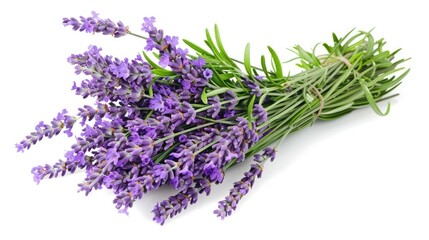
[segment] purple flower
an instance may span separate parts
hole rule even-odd
[[[187,141],[187,136],[184,134],[183,134],[179,136],[179,142],[183,143]]]
[[[243,178],[239,181],[234,183],[234,187],[230,190],[230,194],[223,200],[218,203],[218,209],[215,210],[214,213],[215,214],[222,219],[232,214],[232,211],[236,210],[237,205],[244,195],[246,195],[252,187],[256,178],[260,178],[262,173],[262,166],[258,164],[252,164],[250,171],[245,173]]]
[[[259,104],[255,104],[253,107],[252,115],[255,120],[257,126],[258,126],[266,122],[268,117],[268,115],[266,111],[263,106]]]
[[[131,102],[138,102],[143,96],[144,88],[149,86],[152,81],[152,74],[148,63],[141,60],[141,56],[137,56],[137,58],[130,61],[127,59],[121,60],[115,59],[111,56],[100,56],[101,49],[91,45],[88,50],[82,54],[72,55],[68,60],[71,64],[75,65],[76,73],[79,74],[83,73],[92,77],[92,79],[86,79],[79,85],[75,83],[72,89],[76,91],[76,94],[83,96],[84,99],[89,96],[96,97],[99,102],[104,102],[109,101],[114,102],[118,100],[126,103]]]
[[[81,26],[81,24],[77,19],[72,17],[73,18],[67,19],[69,18],[63,18],[63,25],[66,26],[72,26],[72,29],[75,31],[79,30]]]
[[[227,90],[224,94],[224,100],[227,101],[231,101],[227,104],[226,105],[227,109],[230,110],[234,109],[234,107],[238,104],[237,97],[234,91],[230,90]]]
[[[197,201],[199,193],[210,194],[212,183],[223,182],[225,166],[232,161],[237,162],[243,161],[246,153],[259,139],[255,123],[248,122],[244,104],[239,104],[237,96],[233,90],[209,98],[209,107],[205,111],[197,110],[202,108],[202,94],[205,87],[212,89],[212,85],[208,84],[214,74],[213,69],[209,68],[202,57],[197,58],[189,57],[187,49],[179,48],[179,37],[166,35],[154,26],[155,18],[144,18],[142,29],[148,33],[146,50],[156,49],[162,67],[167,67],[174,72],[174,76],[166,76],[152,75],[153,67],[140,55],[133,59],[119,59],[109,55],[102,55],[101,48],[92,45],[84,53],[71,55],[68,59],[77,74],[85,75],[84,80],[73,84],[72,90],[83,98],[92,97],[96,100],[94,105],[85,105],[78,109],[78,113],[74,116],[67,115],[65,110],[59,113],[50,123],[40,122],[32,133],[16,146],[19,152],[44,138],[49,138],[61,132],[72,135],[71,129],[78,120],[81,124],[83,130],[75,138],[75,142],[65,154],[65,160],[52,165],[44,165],[33,168],[32,173],[37,184],[43,179],[61,176],[80,168],[87,172],[84,181],[78,185],[79,191],[90,192],[104,187],[112,190],[116,196],[113,202],[120,213],[127,213],[135,201],[141,198],[148,192],[159,188],[164,185],[171,185],[181,192],[157,204],[153,211],[155,215],[154,220],[163,224],[168,217],[172,217],[179,213],[189,205]],[[118,37],[126,35],[129,29],[121,22],[114,22],[109,19],[101,19],[94,13],[92,17],[64,19],[64,26],[71,26],[74,30],[112,35]],[[234,209],[242,195],[246,194],[252,185],[255,177],[260,175],[255,167],[239,182],[234,185],[234,189],[223,203],[224,208],[219,216],[225,216]],[[267,115],[262,106],[255,104],[252,115],[257,122],[263,122]],[[243,79],[243,84],[249,88],[252,94],[258,94],[259,81]],[[259,159],[263,160],[274,157],[276,151],[266,148]],[[145,98],[148,94],[150,88],[152,98]]]
[[[198,58],[194,60],[191,62],[193,66],[195,66],[197,68],[203,69],[201,68],[205,65],[205,61],[202,57],[198,57]]]
[[[203,73],[204,78],[208,80],[212,78],[212,75],[213,73],[211,69],[208,68],[204,70]]]
[[[163,225],[168,217],[172,218],[183,210],[186,209],[189,204],[193,204],[197,202],[198,198],[198,194],[194,188],[190,187],[175,195],[168,198],[168,199],[156,204],[153,210],[154,216],[153,220],[162,225]]]
[[[83,168],[87,166],[88,166],[88,159],[85,158],[85,163],[82,165],[78,166],[77,163],[72,162],[68,161],[59,160],[58,162],[51,166],[51,165],[46,164],[43,166],[38,166],[34,167],[31,171],[33,175],[33,180],[39,185],[40,181],[46,177],[50,178],[57,177],[60,175],[63,176],[68,172],[73,173],[76,169],[77,168]]]
[[[65,156],[67,160],[67,162],[75,163],[81,166],[84,166],[86,161],[85,157],[85,153],[84,151],[80,151],[76,152],[73,150],[71,150],[65,153],[67,154],[63,155]]]
[[[144,17],[144,21],[142,25],[142,30],[148,33],[152,32],[152,31],[156,30],[156,29],[153,24],[154,22],[155,24],[155,17],[151,16],[153,17]]]
[[[159,61],[159,65],[162,67],[165,67],[169,65],[170,57],[168,53],[163,53],[165,54],[162,54]]]
[[[92,33],[97,26],[98,25],[96,20],[92,18],[85,18],[81,16],[80,19],[82,23],[81,30],[79,31],[84,31],[88,33]]]
[[[71,26],[74,31],[78,30],[82,32],[93,33],[102,33],[105,35],[111,35],[115,37],[120,37],[126,35],[128,31],[127,27],[120,21],[115,23],[109,19],[100,19],[97,13],[92,12],[93,17],[80,17],[80,21],[75,18],[63,18],[63,26]]]
[[[179,38],[175,36],[172,37],[167,35],[164,38],[164,48],[167,47],[169,47],[175,49],[177,46],[179,42]]]
[[[254,81],[247,79],[243,79],[244,84],[250,89],[250,94],[252,95],[256,95],[256,97],[260,97],[262,94],[262,92],[260,88],[258,83]]]
[[[35,181],[38,185],[42,179],[46,176],[48,175],[48,176],[52,174],[52,167],[46,164],[45,166],[39,166],[32,168],[31,173],[32,171],[34,181]]]
[[[128,215],[128,208],[131,208],[133,205],[133,203],[135,200],[132,195],[130,191],[123,191],[116,195],[116,196],[113,202],[118,210],[119,210],[119,213],[124,213]]]
[[[65,114],[68,112],[64,109],[52,120],[50,125],[46,124],[42,121],[35,127],[35,132],[31,132],[30,135],[26,136],[24,140],[19,143],[15,145],[18,152],[22,152],[26,149],[28,149],[46,136],[46,137],[51,138],[55,135],[57,135],[65,128],[65,132],[68,136],[71,132],[71,130],[75,122],[75,118],[74,118]]]
[[[196,117],[196,113],[193,107],[187,102],[183,102],[179,109],[173,109],[174,113],[172,116],[171,121],[173,126],[176,127],[185,122],[188,125],[192,123],[195,119]]]
[[[276,150],[272,148],[268,147],[266,148],[265,148],[263,152],[263,156],[265,156],[265,157],[270,159],[272,161],[275,159],[276,155]]]
[[[156,43],[154,42],[152,38],[148,38],[146,41],[147,44],[146,45],[144,48],[146,51],[152,51],[154,47],[155,48],[156,47]]]
[[[117,60],[109,65],[109,69],[117,78],[121,78],[126,79],[130,76],[130,71],[128,67],[127,60],[127,59],[124,61],[120,61],[119,59],[115,59]]]
[[[147,136],[142,136],[140,144],[139,144],[142,149],[142,151],[145,153],[143,154],[149,157],[152,156],[153,153],[154,143],[153,139]]]
[[[254,157],[254,161],[258,163],[262,163],[264,159],[263,158],[261,154],[255,154]]]
[[[115,171],[111,172],[109,172],[111,173],[103,178],[103,182],[104,186],[105,186],[110,189],[117,189],[123,182],[124,178],[122,175]]]
[[[199,190],[198,191],[200,194],[204,192],[208,196],[210,194],[211,190],[211,182],[208,180],[204,178],[199,178],[194,180],[195,184],[195,188]]]
[[[116,30],[113,34],[115,38],[121,37],[126,35],[128,31],[127,27],[120,21],[117,24],[117,26]]]
[[[159,94],[154,94],[153,98],[151,100],[150,98],[150,103],[149,108],[150,108],[157,111],[163,112],[164,110],[164,102],[162,96]]]
[[[142,30],[146,31],[149,35],[145,49],[148,50],[153,50],[155,47],[159,52],[160,59],[159,64],[162,67],[169,67],[180,76],[177,80],[182,86],[183,90],[188,90],[197,96],[201,93],[203,89],[207,84],[213,73],[211,69],[201,69],[206,62],[201,58],[194,60],[190,60],[187,55],[189,50],[185,49],[177,48],[179,38],[168,36],[163,37],[163,32],[155,28],[153,24],[156,20],[153,18],[144,18],[144,21]]]
[[[223,117],[226,118],[228,118],[236,116],[237,114],[235,110],[225,110],[224,113]]]
[[[152,170],[148,171],[149,174],[152,174],[152,177],[155,183],[157,183],[164,184],[169,178],[169,172],[166,166],[160,164],[156,164]]]
[[[110,162],[112,162],[116,165],[119,159],[120,155],[118,153],[115,148],[112,148],[108,149],[108,150],[106,154],[106,160]]]
[[[183,102],[183,104],[181,110],[184,116],[185,121],[186,119],[186,124],[190,124],[194,121],[196,117],[196,113],[194,109],[191,104],[187,102]]]
[[[211,162],[204,166],[204,174],[209,177],[210,181],[213,182],[217,182],[221,183],[223,180],[224,174],[222,170],[217,167]]]
[[[209,116],[213,118],[215,118],[217,117],[219,113],[221,108],[220,99],[218,96],[216,96],[208,99],[209,104],[211,104],[211,108],[207,110],[208,117]]]

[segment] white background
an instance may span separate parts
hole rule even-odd
[[[263,237],[278,239],[429,239],[429,216],[428,97],[428,13],[421,1],[282,1],[200,1],[40,1],[4,1],[0,2],[1,36],[0,53],[1,85],[0,92],[1,111],[0,214],[0,239],[213,239],[228,238],[259,239]],[[405,65],[413,70],[396,91],[402,94],[392,101],[391,115],[380,118],[367,108],[331,122],[319,122],[312,127],[287,138],[282,144],[275,162],[266,164],[263,178],[257,181],[254,188],[243,200],[234,214],[223,221],[215,217],[212,212],[231,186],[249,168],[244,164],[229,171],[223,185],[214,187],[212,196],[200,198],[199,202],[161,227],[152,221],[150,211],[155,203],[175,192],[167,189],[148,194],[144,199],[136,203],[129,216],[118,214],[112,203],[113,194],[104,190],[95,192],[87,197],[77,191],[77,185],[84,177],[83,173],[58,179],[44,181],[39,185],[34,184],[30,171],[33,166],[57,161],[74,140],[61,135],[51,140],[45,140],[24,154],[16,153],[14,146],[41,120],[50,121],[61,109],[66,108],[73,112],[85,102],[70,91],[73,81],[80,81],[82,76],[75,76],[66,59],[71,53],[83,53],[91,43],[103,47],[104,53],[122,57],[134,57],[146,44],[141,40],[130,36],[118,39],[76,32],[62,26],[62,17],[89,16],[93,9],[104,17],[122,21],[134,31],[139,32],[143,16],[156,16],[158,27],[165,29],[166,34],[181,36],[202,45],[205,28],[218,23],[227,49],[233,57],[242,58],[245,43],[251,42],[253,58],[266,53],[266,44],[273,46],[285,61],[293,56],[285,49],[297,43],[309,48],[320,42],[330,41],[331,31],[341,35],[353,28],[369,30],[375,26],[374,35],[378,38],[385,37],[389,49],[404,48],[400,56],[413,58]]]

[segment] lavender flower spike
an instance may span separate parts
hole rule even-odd
[[[192,204],[196,203],[198,198],[198,193],[193,187],[189,187],[181,192],[175,195],[168,198],[168,199],[156,204],[156,205],[152,211],[155,215],[153,220],[162,225],[163,225],[165,221],[168,217],[172,218],[183,210],[186,209],[189,203]]]
[[[244,195],[248,193],[252,187],[256,178],[260,178],[262,173],[263,167],[259,164],[252,164],[250,171],[245,173],[243,178],[239,181],[234,183],[234,187],[230,190],[230,194],[223,200],[218,203],[218,209],[215,210],[214,213],[215,214],[222,219],[226,217],[231,215],[234,210],[236,209],[237,205]]]
[[[120,21],[116,23],[108,19],[100,19],[97,13],[92,12],[93,17],[88,17],[86,18],[81,16],[79,21],[75,18],[63,18],[63,26],[71,26],[74,31],[78,30],[82,32],[84,31],[88,33],[101,33],[105,35],[111,35],[117,38],[121,37],[126,35],[129,29]]]
[[[26,149],[28,149],[39,141],[46,137],[51,138],[55,135],[58,135],[65,128],[64,132],[69,136],[72,136],[71,130],[73,126],[76,121],[76,118],[66,114],[68,110],[64,109],[52,120],[50,125],[46,124],[42,121],[35,127],[35,132],[31,132],[30,135],[26,136],[24,140],[19,143],[15,145],[18,152],[22,152]]]

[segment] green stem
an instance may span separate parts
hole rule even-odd
[[[154,142],[154,145],[158,144],[167,140],[173,138],[182,134],[186,133],[206,127],[212,125],[216,124],[214,123],[210,123],[212,122],[208,123],[191,128],[184,130],[180,132],[175,133],[168,136],[160,139]]]
[[[213,107],[210,105],[205,106],[207,107],[203,107],[194,111],[197,113],[208,110],[209,109]],[[249,96],[240,96],[242,97],[238,97],[236,100],[238,101],[251,97]],[[221,106],[227,103],[229,103],[234,100],[228,100],[220,102],[220,104]]]
[[[138,34],[133,33],[129,31],[127,31],[127,34],[140,38],[147,40],[148,38]]]
[[[213,141],[200,149],[198,151],[194,152],[194,155],[196,155],[202,152],[218,142],[218,138],[217,140]]]

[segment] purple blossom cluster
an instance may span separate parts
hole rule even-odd
[[[179,193],[157,204],[153,210],[155,222],[163,224],[168,217],[172,217],[196,202],[200,193],[210,194],[212,182],[216,184],[223,182],[225,166],[243,161],[246,157],[246,153],[260,138],[257,127],[267,120],[267,113],[261,104],[253,105],[252,117],[246,118],[247,109],[242,107],[235,92],[231,90],[208,98],[207,104],[203,103],[201,96],[213,76],[213,70],[207,67],[203,58],[190,58],[187,50],[178,47],[179,38],[166,35],[154,26],[155,18],[144,18],[142,29],[148,34],[146,50],[157,50],[159,55],[159,65],[172,71],[175,75],[164,76],[156,73],[157,67],[146,61],[139,55],[133,59],[120,59],[101,54],[102,49],[91,45],[83,54],[72,54],[67,61],[74,66],[76,74],[83,75],[87,78],[79,83],[73,83],[72,89],[76,94],[84,98],[92,98],[96,103],[92,106],[86,105],[78,109],[75,116],[67,115],[67,111],[63,110],[48,124],[40,122],[32,133],[16,145],[19,152],[29,148],[44,137],[50,138],[62,131],[71,137],[74,123],[79,122],[83,129],[76,137],[76,141],[65,154],[63,159],[53,165],[42,165],[31,169],[35,180],[38,184],[42,179],[57,177],[82,169],[87,173],[84,181],[78,185],[79,190],[87,194],[94,190],[105,188],[112,190],[116,196],[112,202],[120,212],[127,213],[135,201],[142,198],[144,194],[165,185],[172,185]],[[108,19],[104,20],[95,15],[88,18],[65,18],[63,22],[65,26],[72,26],[73,30],[112,34],[116,37],[124,36],[128,30],[121,22],[115,23]],[[240,182],[236,183],[228,198],[220,203],[216,214],[223,218],[231,213],[242,196],[248,192],[256,177],[260,177],[262,169],[259,164],[254,164],[251,169]],[[256,83],[247,79],[243,82],[251,89],[251,93],[259,97],[261,91]],[[268,156],[273,159],[276,152],[267,148],[260,160]]]
[[[226,217],[231,215],[234,210],[236,210],[237,205],[244,195],[246,195],[250,190],[253,187],[255,179],[261,177],[263,169],[262,164],[265,160],[270,159],[273,161],[275,157],[275,149],[268,147],[264,149],[263,154],[254,154],[254,161],[257,163],[251,164],[250,170],[244,174],[245,176],[239,181],[234,183],[233,187],[230,191],[229,195],[223,200],[218,202],[218,209],[215,210],[214,213],[215,214],[222,219]]]
[[[259,164],[252,164],[250,169],[240,181],[234,183],[234,187],[230,190],[230,194],[223,200],[218,203],[218,209],[215,210],[214,213],[215,214],[222,219],[232,214],[232,211],[236,210],[237,205],[243,196],[247,194],[253,186],[254,182],[256,178],[260,178],[262,174],[262,166]]]
[[[39,141],[46,137],[50,138],[58,134],[62,131],[69,136],[73,136],[71,131],[75,122],[76,122],[76,118],[66,114],[68,110],[64,109],[51,121],[51,124],[47,124],[42,121],[35,127],[35,131],[30,133],[26,138],[16,145],[16,147],[18,152],[22,152],[26,149],[28,149]]]
[[[176,79],[182,86],[182,89],[196,95],[195,97],[199,98],[202,90],[205,87],[212,77],[213,71],[208,68],[203,68],[205,62],[203,58],[191,59],[188,56],[188,50],[177,47],[179,43],[179,37],[164,35],[163,30],[158,30],[154,25],[155,21],[155,17],[145,17],[142,26],[142,30],[146,32],[149,36],[146,41],[145,50],[150,51],[155,49],[159,51],[160,60],[158,64],[162,67],[170,67],[172,71],[176,72],[180,77]]]
[[[81,16],[79,20],[75,18],[63,18],[63,26],[71,26],[74,31],[79,31],[83,32],[84,31],[88,33],[101,33],[105,35],[112,35],[117,38],[121,37],[126,35],[128,31],[127,27],[120,21],[116,23],[108,19],[103,19],[99,18],[97,13],[92,12],[92,17],[88,17],[86,18]]]

